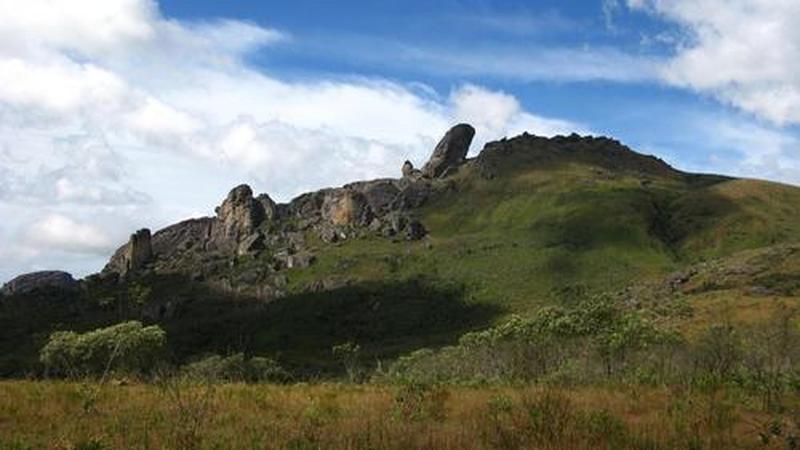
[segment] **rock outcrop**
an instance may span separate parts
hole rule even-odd
[[[401,169],[402,176],[405,178],[410,177],[413,175],[415,169],[414,168],[413,164],[408,160],[406,160],[403,165]]]
[[[183,252],[191,252],[189,251],[201,252],[209,250],[209,244],[216,219],[209,217],[193,219],[180,222],[158,231],[152,236],[152,245],[155,258],[160,259],[166,259],[174,257]]]
[[[471,126],[467,124],[459,124],[450,129],[441,140],[438,144],[429,160],[422,169],[422,174],[427,177],[432,178],[437,178],[447,173],[449,169],[454,169],[464,162],[473,138],[475,134],[475,129]]]
[[[349,189],[337,189],[329,192],[324,198],[321,209],[322,219],[335,226],[365,226],[369,224],[373,217],[373,213],[364,195],[360,192]]]
[[[240,185],[231,190],[227,197],[216,210],[217,217],[212,230],[212,242],[218,248],[226,250],[239,250],[239,244],[253,235],[258,227],[266,217],[264,203],[254,198],[251,188],[247,185]]]
[[[139,270],[152,260],[154,255],[153,250],[150,230],[145,228],[139,230],[130,236],[129,242],[117,250],[105,268],[103,272],[114,272],[120,275],[125,275],[131,272]]]
[[[40,271],[21,275],[4,284],[0,292],[4,295],[23,295],[45,290],[71,291],[78,288],[78,283],[69,273],[61,271]]]
[[[124,275],[147,266],[156,273],[181,273],[197,280],[206,280],[225,288],[240,290],[242,282],[261,292],[280,292],[279,288],[267,286],[265,280],[277,279],[273,273],[283,270],[307,267],[315,263],[315,250],[307,242],[307,237],[315,234],[324,243],[335,243],[361,236],[373,235],[405,240],[417,240],[425,237],[427,230],[413,212],[426,202],[437,188],[445,185],[437,180],[463,163],[475,131],[470,125],[460,124],[449,130],[434,150],[424,170],[417,170],[409,160],[403,165],[403,177],[357,182],[336,188],[323,189],[298,196],[286,204],[277,204],[267,193],[255,196],[251,188],[243,184],[232,189],[215,212],[215,216],[184,221],[156,232],[151,239],[149,231],[143,230],[131,237],[131,241],[116,252],[104,271]],[[246,276],[232,275],[240,257],[248,255],[261,262],[261,268],[245,268]]]

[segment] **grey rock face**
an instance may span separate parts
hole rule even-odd
[[[473,138],[475,134],[475,129],[471,126],[467,124],[459,124],[449,130],[437,145],[431,157],[422,170],[423,175],[430,178],[436,178],[442,176],[447,170],[458,166],[464,162]]]
[[[141,268],[152,259],[153,255],[150,229],[145,229],[139,230],[130,237],[129,248],[128,270],[137,270]]]
[[[68,291],[77,289],[78,283],[69,273],[60,271],[41,271],[21,275],[4,284],[0,293],[7,295],[20,295],[29,294],[41,290],[57,290]]]
[[[414,167],[412,163],[410,161],[406,160],[403,165],[402,168],[402,173],[403,177],[411,177],[414,171]]]
[[[398,180],[388,179],[380,179],[371,181],[355,183],[346,186],[346,188],[354,190],[361,193],[365,198],[374,215],[379,216],[385,214],[399,195],[400,191]]]
[[[159,231],[154,234],[152,240],[153,251],[156,258],[170,258],[184,251],[205,251],[208,243],[211,237],[212,229],[215,219],[206,217],[207,218],[193,219],[187,220],[170,226]]]
[[[278,206],[271,198],[268,194],[264,193],[257,196],[256,199],[261,205],[264,212],[264,220],[269,221],[273,221],[277,219],[280,213]]]
[[[261,233],[257,232],[251,235],[244,238],[239,244],[236,252],[240,255],[257,253],[265,248],[265,238]]]
[[[362,225],[368,225],[372,218],[372,211],[364,195],[358,192],[348,189],[337,189],[328,192],[324,198],[321,210],[323,219],[335,226]]]
[[[139,230],[130,236],[129,242],[117,250],[105,268],[103,272],[113,272],[124,275],[130,272],[139,270],[152,260],[154,256],[150,230],[145,228]]]
[[[254,199],[251,188],[246,185],[240,185],[232,190],[220,207],[216,208],[217,219],[212,232],[212,240],[216,246],[222,249],[237,249],[239,245],[244,239],[253,234],[264,219],[266,215],[262,202]]]

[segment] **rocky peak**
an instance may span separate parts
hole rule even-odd
[[[139,270],[152,260],[154,255],[152,246],[150,229],[145,228],[137,231],[131,235],[128,242],[116,251],[104,270],[104,272],[113,272],[124,275],[130,272]]]
[[[427,177],[433,178],[437,178],[447,173],[449,169],[453,169],[464,162],[473,138],[475,134],[475,130],[471,125],[465,124],[458,124],[450,129],[439,142],[435,148],[432,155],[429,160],[422,169],[422,174]]]
[[[252,189],[246,183],[233,188],[224,201],[216,210],[217,220],[212,239],[220,248],[234,248],[243,240],[253,234],[266,217],[264,202],[254,199]]]

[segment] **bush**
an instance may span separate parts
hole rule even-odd
[[[361,347],[352,341],[332,346],[332,355],[341,362],[348,376],[349,382],[358,382],[362,377],[362,371],[360,365],[360,357]]]
[[[138,321],[130,321],[84,333],[65,331],[56,332],[51,335],[47,343],[40,351],[40,359],[49,374],[71,376],[91,376],[102,375],[112,371],[135,375],[147,373],[154,368],[163,356],[166,343],[166,333],[158,326],[145,327]]]
[[[737,371],[742,360],[742,342],[736,330],[730,324],[714,324],[708,328],[698,340],[694,349],[694,358],[697,368],[710,376],[715,380],[723,380],[728,379]]]
[[[653,353],[653,349],[675,341],[675,334],[660,328],[637,312],[623,307],[609,297],[597,297],[577,304],[570,308],[556,307],[542,308],[530,317],[513,316],[504,323],[486,330],[465,334],[457,345],[436,350],[422,349],[398,359],[385,374],[390,380],[414,382],[527,382],[556,377],[595,379],[599,376],[618,377],[634,370],[641,355]]]
[[[212,355],[183,367],[182,372],[189,378],[196,381],[215,382],[287,382],[291,377],[275,360],[264,357],[254,357],[247,360],[241,352],[227,357]]]

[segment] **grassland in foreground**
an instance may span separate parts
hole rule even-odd
[[[761,408],[758,399],[733,388],[699,389],[614,385],[565,389],[534,386],[511,388],[485,388],[329,384],[307,385],[191,385],[173,381],[160,384],[92,384],[84,383],[9,381],[0,383],[0,448],[5,449],[343,449],[476,449],[501,448],[570,449],[726,449],[741,448],[798,449],[798,421],[800,417],[800,395],[786,395],[779,410],[767,411]]]

